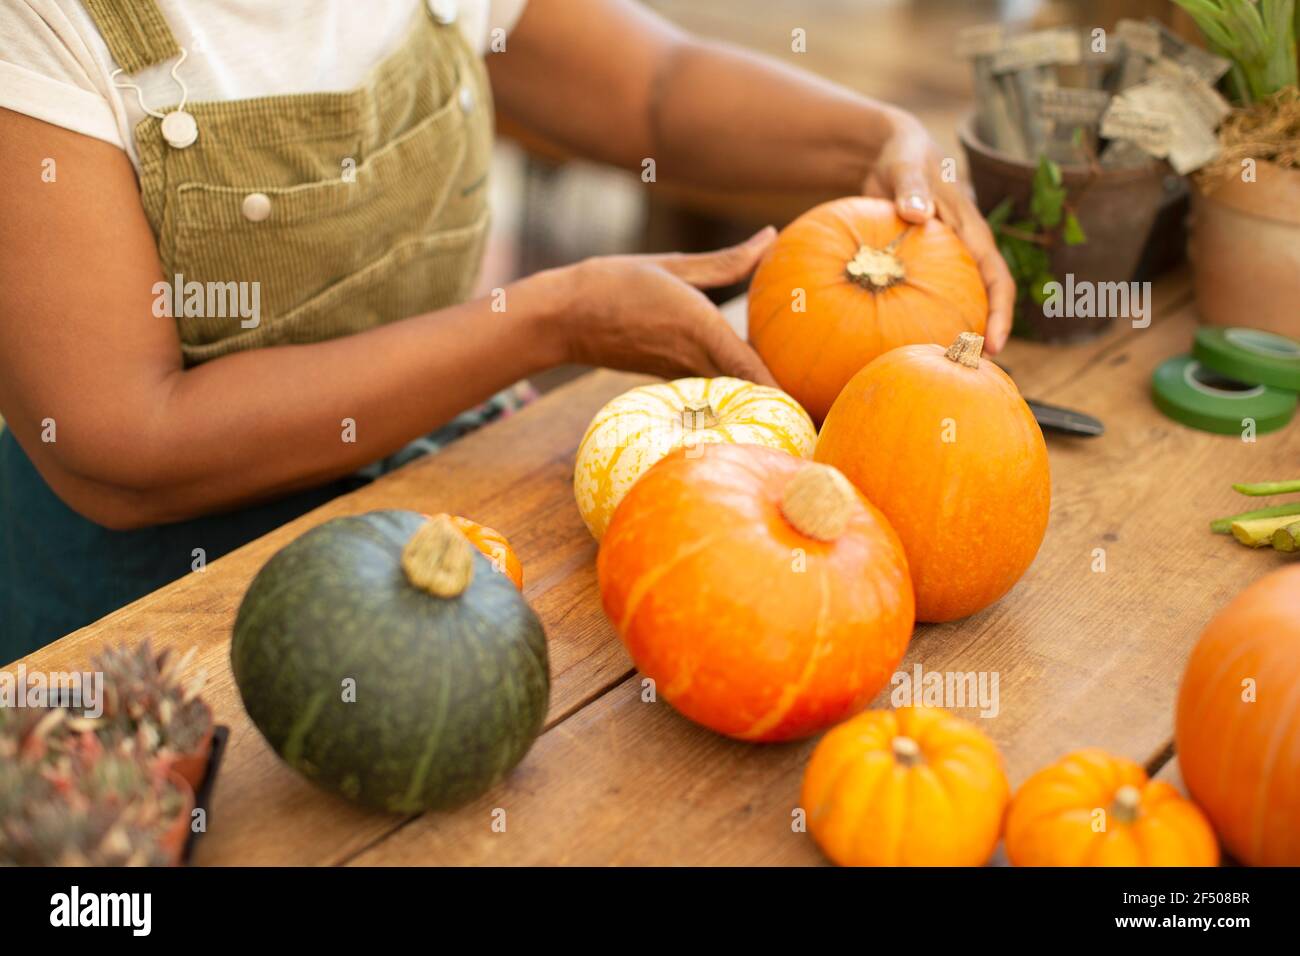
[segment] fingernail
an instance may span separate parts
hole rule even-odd
[[[929,206],[928,201],[918,194],[913,194],[906,197],[903,201],[904,208],[914,211],[921,212],[928,212]]]

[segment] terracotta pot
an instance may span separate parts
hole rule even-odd
[[[182,777],[196,794],[202,787],[211,752],[214,728],[211,722],[211,712],[209,707],[209,727],[195,749],[189,753],[170,756],[168,763],[168,768]]]
[[[1188,254],[1193,264],[1194,289],[1200,320],[1210,325],[1255,327],[1300,340],[1300,169],[1285,169],[1267,161],[1259,161],[1255,182],[1243,182],[1238,176],[1229,179],[1209,193],[1194,189]]]
[[[171,822],[159,838],[159,845],[165,852],[173,865],[180,865],[186,842],[190,834],[191,815],[195,805],[194,791],[187,780],[179,773],[173,770],[168,773],[168,780],[181,792],[182,798],[181,809],[175,820]]]
[[[1132,281],[1149,234],[1167,190],[1166,179],[1172,175],[1165,163],[1153,160],[1142,166],[1100,170],[1079,166],[1062,166],[1062,179],[1088,241],[1078,246],[1058,245],[1051,253],[1051,270],[1063,284],[1071,274],[1075,284]],[[1035,165],[992,149],[978,139],[973,116],[959,126],[959,137],[965,152],[979,208],[986,215],[1008,196],[1014,199],[1018,214],[1028,211]],[[1108,328],[1113,316],[1075,317],[1046,317],[1041,307],[1031,300],[1018,303],[1020,322],[1031,338],[1065,343],[1093,337]]]

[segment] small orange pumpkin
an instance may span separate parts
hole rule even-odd
[[[727,735],[751,741],[780,741],[807,736],[863,708],[885,683],[905,651],[913,625],[913,597],[900,544],[884,518],[836,470],[760,446],[716,444],[675,450],[641,476],[618,507],[599,548],[598,574],[603,607],[642,674],[654,680],[659,693],[688,718]]]
[[[1017,791],[1008,809],[1005,831],[1006,852],[1011,863],[1019,866],[1217,866],[1220,854],[1214,834],[1201,811],[1166,782],[1149,780],[1142,767],[1130,760],[1091,748],[1075,752],[1034,774]]]
[[[987,862],[996,847],[1009,790],[1000,755],[991,740],[972,724],[940,709],[917,706],[865,712],[831,730],[818,744],[805,771],[801,800],[812,836],[830,859],[841,866],[979,866]]]
[[[447,515],[457,529],[461,531],[476,549],[491,560],[496,571],[507,575],[519,590],[523,590],[523,578],[522,565],[506,537],[494,529],[477,523],[467,518],[454,515]],[[431,519],[439,516],[425,514],[424,516]]]
[[[1179,690],[1175,735],[1181,775],[1191,795],[1206,812],[1233,858],[1252,865],[1300,865],[1300,566],[1290,566],[1271,573],[1244,590],[1211,620],[1192,652]]]
[[[1050,506],[1050,476],[1046,446],[1035,419],[1012,380],[993,363],[980,360],[982,337],[964,332],[947,352],[935,345],[906,346],[880,357],[854,376],[827,417],[814,452],[814,460],[837,466],[886,516],[904,544],[916,596],[918,621],[943,622],[971,615],[997,600],[1012,588],[1033,561],[1046,531]]]
[[[881,354],[906,344],[948,343],[961,331],[984,333],[988,312],[986,291],[975,260],[952,229],[936,218],[916,226],[898,218],[893,203],[880,199],[853,197],[826,202],[805,213],[784,229],[754,275],[749,294],[749,338],[778,381],[820,423],[841,390],[857,371]]]

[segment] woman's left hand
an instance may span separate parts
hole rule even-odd
[[[908,222],[921,223],[935,215],[954,229],[975,258],[987,289],[989,304],[989,313],[985,335],[987,351],[996,353],[1002,349],[1010,332],[1016,291],[1014,281],[998,249],[991,231],[972,199],[958,182],[945,182],[941,174],[943,160],[936,145],[920,122],[908,112],[892,112],[890,124],[893,131],[882,147],[872,171],[862,188],[865,194],[894,200],[900,217]]]

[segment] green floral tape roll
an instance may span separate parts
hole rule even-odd
[[[1247,328],[1202,327],[1196,333],[1192,356],[1204,366],[1230,378],[1252,385],[1265,385],[1300,393],[1300,342],[1273,333]]]
[[[1161,364],[1153,375],[1152,384],[1155,404],[1168,417],[1181,424],[1204,431],[1222,434],[1242,434],[1253,419],[1256,435],[1276,430],[1290,422],[1297,408],[1297,393],[1264,385],[1251,385],[1228,378],[1204,366],[1190,355],[1173,357]]]

